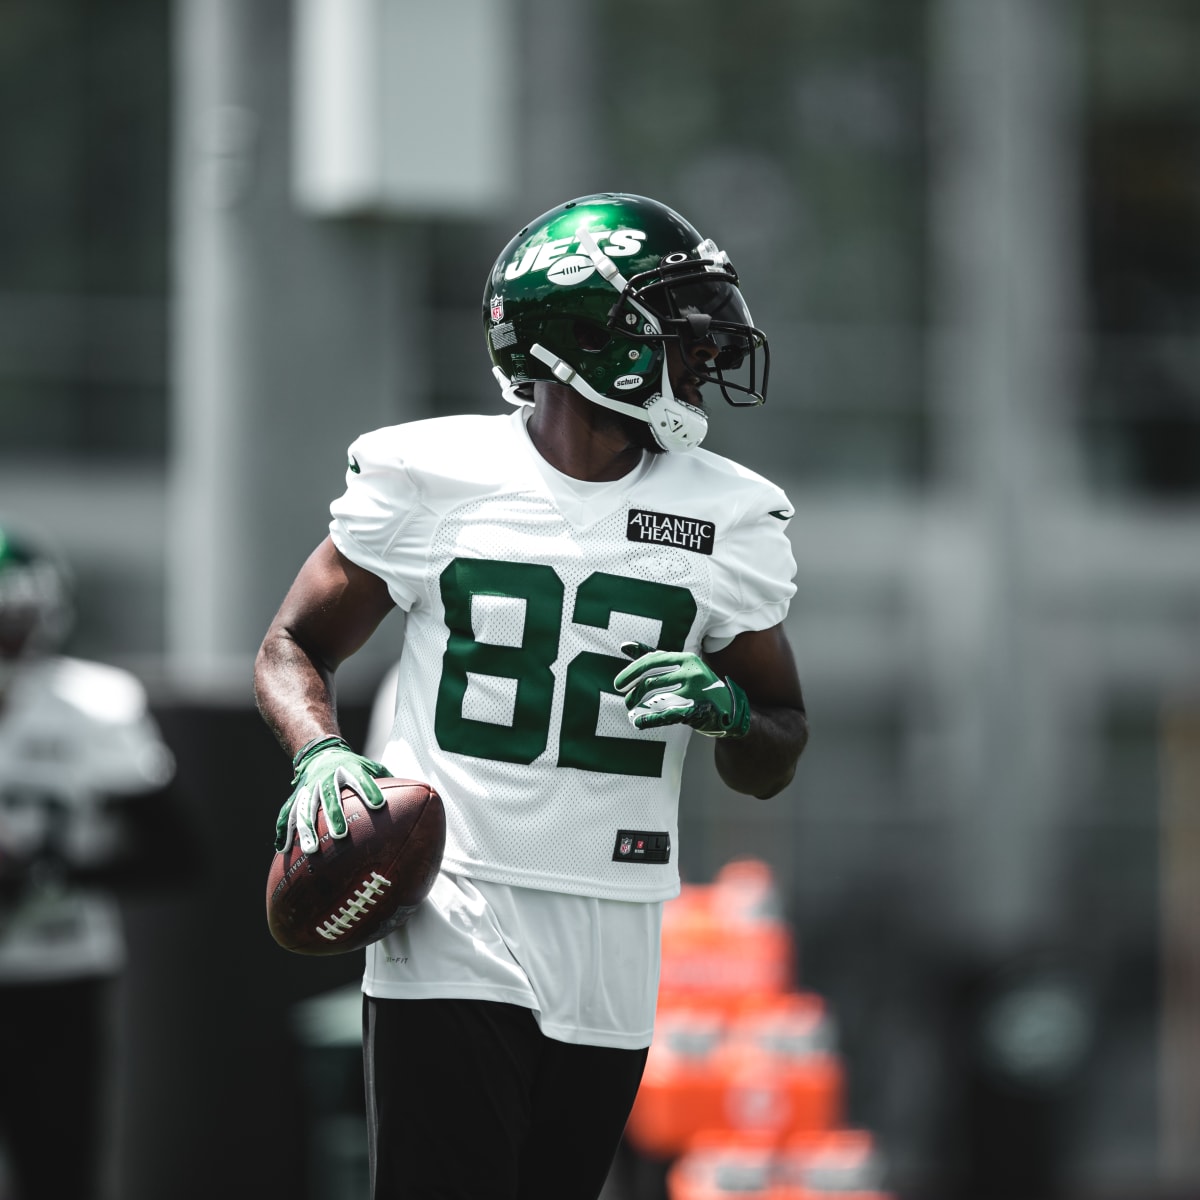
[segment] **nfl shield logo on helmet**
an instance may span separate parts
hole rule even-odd
[[[504,302],[502,297],[498,295],[494,295],[491,299],[490,313],[492,322],[499,322],[503,320],[504,314]]]

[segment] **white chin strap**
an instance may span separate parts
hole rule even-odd
[[[504,400],[515,406],[532,406],[533,401],[521,395],[516,387],[498,366],[493,366],[492,371],[494,377],[501,390]]]
[[[678,452],[693,449],[701,443],[707,432],[708,420],[703,410],[675,397],[671,391],[668,373],[664,366],[662,374],[663,394],[656,395],[640,407],[611,399],[597,391],[568,364],[539,343],[534,343],[530,353],[549,367],[556,380],[570,387],[590,401],[608,409],[648,423],[654,440],[667,452]]]

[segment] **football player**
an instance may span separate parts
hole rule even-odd
[[[72,604],[66,571],[44,548],[4,526],[0,531],[0,1063],[0,1156],[7,1162],[18,1200],[87,1199],[101,1194],[112,1058],[111,992],[125,955],[116,897],[120,890],[187,879],[191,840],[182,836],[172,756],[148,710],[142,683],[122,669],[56,653],[71,624]]]
[[[636,194],[595,194],[558,205],[517,233],[499,255],[483,290],[483,328],[496,379],[515,412],[422,420],[364,433],[349,446],[345,493],[332,501],[330,531],[301,568],[264,637],[254,669],[258,708],[293,761],[293,789],[279,815],[276,843],[314,849],[318,806],[336,836],[346,830],[338,796],[346,785],[374,805],[383,774],[428,780],[446,800],[448,831],[443,866],[429,898],[407,925],[365,951],[364,1052],[372,1197],[595,1198],[602,1189],[636,1092],[655,1023],[662,903],[679,892],[677,814],[683,757],[693,736],[712,738],[717,772],[732,790],[766,799],[788,786],[808,736],[804,700],[784,621],[794,589],[787,495],[759,474],[700,446],[706,432],[705,396],[752,408],[767,398],[769,342],[752,320],[729,257],[674,210]],[[395,607],[406,614],[393,717],[377,760],[361,757],[339,734],[333,676]]]

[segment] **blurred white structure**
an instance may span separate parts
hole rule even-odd
[[[293,180],[299,208],[320,216],[487,215],[514,193],[519,132],[514,65],[520,55],[512,3],[501,0],[296,0],[294,11],[294,73]]]

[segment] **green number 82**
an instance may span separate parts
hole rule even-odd
[[[547,749],[555,680],[551,667],[558,655],[566,588],[550,565],[457,558],[439,576],[449,635],[435,710],[435,734],[442,749],[471,756],[527,765]],[[611,680],[627,659],[583,650],[568,662],[557,764],[561,766],[608,773],[647,776],[660,776],[666,746],[660,741],[596,735],[602,693],[616,694]],[[595,571],[578,588],[571,617],[572,623],[607,629],[614,611],[661,621],[660,649],[681,650],[696,614],[694,595],[682,587]],[[472,619],[472,598],[483,595],[524,600],[525,616],[520,645],[499,645],[476,641]],[[511,726],[476,720],[462,715],[469,673],[515,680],[516,692]]]

